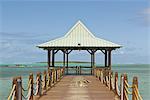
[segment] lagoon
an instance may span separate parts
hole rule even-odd
[[[38,71],[42,72],[47,69],[46,64],[42,63],[43,64],[39,63],[35,64],[26,64],[26,66],[24,67],[10,67],[15,65],[11,64],[8,65],[10,66],[5,67],[7,66],[0,67],[0,100],[6,100],[11,90],[12,84],[12,78],[16,76],[22,76],[23,81],[23,85],[26,86],[28,80],[28,76],[30,72],[34,72],[34,78],[35,76]],[[143,100],[149,100],[150,96],[150,65],[148,64],[123,64],[121,65],[114,65],[112,66],[112,70],[119,73],[119,78],[121,73],[127,73],[130,84],[132,84],[132,82],[133,76],[137,76],[139,80],[139,89],[141,96],[142,94]],[[79,65],[86,66],[90,66],[89,63],[85,64],[87,63],[79,64],[75,63],[71,63],[70,66],[81,66]],[[60,65],[58,64],[57,64],[58,66]],[[97,66],[99,66],[98,64]]]

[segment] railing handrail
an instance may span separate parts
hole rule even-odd
[[[59,81],[62,77],[64,74],[64,72],[65,68],[63,67],[64,68],[59,68],[49,69],[48,71],[44,71],[44,72],[45,73],[41,74],[41,72],[39,72],[37,73],[35,83],[33,79],[33,75],[32,72],[29,76],[29,79],[27,85],[27,90],[24,89],[22,85],[22,82],[21,77],[14,78],[13,82],[13,86],[11,91],[7,99],[8,100],[13,99],[11,100],[15,100],[19,98],[19,100],[22,100],[22,98],[29,100],[33,100],[33,95],[37,95],[41,96],[42,95],[42,91],[46,91],[53,86],[50,84],[54,84],[53,85]],[[26,91],[27,91],[27,95],[25,97],[24,94],[21,91]],[[20,91],[20,90],[17,89],[21,89],[22,90]],[[42,75],[44,76],[42,77],[41,75]],[[35,92],[35,93],[33,92],[34,90]],[[18,80],[19,79],[21,80]]]
[[[134,77],[133,80],[133,84],[131,85],[129,85],[127,78],[127,74],[122,74],[121,76],[120,87],[119,89],[118,78],[118,74],[119,73],[115,72],[115,76],[114,77],[113,72],[107,69],[97,68],[95,68],[94,71],[94,75],[104,84],[109,88],[110,88],[110,90],[114,91],[117,96],[118,94],[118,97],[122,100],[129,100],[128,95],[132,95],[132,100],[143,100],[142,97],[139,92],[138,87],[137,77]],[[132,92],[130,91],[129,90],[130,87],[132,90]],[[109,79],[109,83],[108,81]]]
[[[16,85],[14,84],[12,89],[9,95],[7,100],[11,100],[9,99],[11,98],[16,87]]]

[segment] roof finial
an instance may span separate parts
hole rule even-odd
[[[77,23],[81,23],[83,22],[79,19]]]

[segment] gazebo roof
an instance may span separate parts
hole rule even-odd
[[[80,21],[78,21],[66,34],[65,36],[57,39],[46,42],[39,45],[36,47],[43,48],[59,48],[57,47],[62,48],[84,48],[88,47],[89,48],[94,48],[92,47],[97,48],[119,48],[122,46],[117,44],[116,44],[106,40],[99,38],[95,37],[84,24]]]

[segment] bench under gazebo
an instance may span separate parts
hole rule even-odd
[[[78,21],[66,34],[64,37],[56,38],[58,39],[51,40],[45,43],[43,43],[37,46],[38,47],[48,51],[48,68],[56,67],[55,66],[55,55],[58,51],[62,51],[63,53],[63,68],[64,66],[67,70],[67,74],[68,72],[68,67],[69,69],[68,63],[69,59],[68,56],[71,51],[76,50],[84,50],[90,53],[91,57],[91,64],[90,69],[91,67],[91,72],[92,74],[92,70],[95,66],[95,55],[96,51],[100,50],[105,56],[105,64],[104,66],[109,69],[111,69],[111,54],[112,50],[114,50],[121,47],[122,46],[111,42],[94,36],[84,24],[80,21]]]

